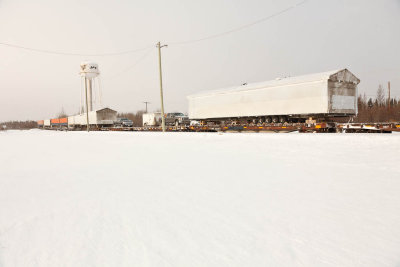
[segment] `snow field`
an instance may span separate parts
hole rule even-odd
[[[33,130],[0,132],[0,266],[400,266],[400,171],[398,163],[400,135],[392,134],[252,134],[117,132],[62,132]]]

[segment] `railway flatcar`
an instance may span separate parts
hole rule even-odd
[[[279,78],[271,81],[249,84],[223,89],[204,92],[188,96],[189,112],[189,118],[207,123],[223,124],[229,122],[266,123],[303,122],[311,116],[319,121],[327,121],[336,117],[349,117],[357,114],[357,86],[361,81],[347,69],[342,69],[328,72],[285,78]]]

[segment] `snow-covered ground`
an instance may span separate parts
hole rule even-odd
[[[182,133],[61,132],[32,130],[0,132],[0,266],[238,266],[400,266],[400,135],[392,134],[248,134]]]

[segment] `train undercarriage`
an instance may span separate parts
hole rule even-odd
[[[193,121],[192,125],[167,125],[166,130],[172,132],[296,132],[329,133],[383,133],[400,132],[400,123],[393,122],[379,123],[352,123],[350,116],[340,118],[343,122],[339,122],[338,117],[318,116],[314,117],[286,116],[261,116],[259,117],[225,118],[221,119],[212,119]],[[127,127],[117,127],[110,125],[90,125],[90,131],[162,131],[162,126]],[[42,129],[72,131],[86,131],[86,125],[76,125],[72,128],[65,125],[53,126],[47,127],[38,127]]]
[[[226,118],[222,118],[202,119],[198,120],[200,125],[210,125],[231,126],[235,125],[250,126],[260,126],[273,124],[298,123],[305,123],[309,124],[322,123],[332,123],[337,122],[339,118],[343,121],[350,121],[354,114],[308,114],[306,115],[282,115],[260,116],[238,117]]]

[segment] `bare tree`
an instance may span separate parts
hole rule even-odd
[[[22,130],[29,129],[37,128],[37,122],[35,121],[6,121],[8,122],[3,122],[1,123],[1,127],[6,126],[5,129],[18,129]]]
[[[62,106],[61,110],[57,116],[59,118],[63,118],[67,117],[67,113],[66,115],[64,108]]]
[[[383,88],[382,85],[379,85],[376,96],[376,101],[377,103],[380,107],[385,106],[385,93]]]
[[[367,99],[366,95],[359,95],[357,99],[358,101],[358,114],[355,118],[355,122],[400,122],[400,103],[398,99],[391,97],[390,102],[391,109],[388,109],[388,99],[385,98],[385,92],[383,87],[380,84],[376,93],[376,98],[371,98]]]
[[[373,106],[373,102],[372,98],[369,98],[368,102],[367,103],[369,109],[371,109],[374,105]]]

